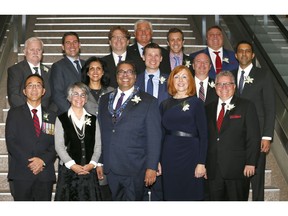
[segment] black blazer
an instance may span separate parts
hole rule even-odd
[[[275,99],[273,82],[272,78],[268,72],[262,69],[253,66],[249,74],[250,78],[254,78],[253,83],[245,83],[241,96],[237,90],[236,92],[237,96],[251,100],[255,105],[259,120],[261,132],[261,135],[271,137],[273,138],[274,133],[275,115]],[[237,74],[238,70],[234,71],[233,72],[237,84],[237,88],[238,86]]]
[[[54,126],[56,117],[56,113],[50,111],[42,106],[42,123],[40,136],[36,137],[33,120],[27,102],[24,105],[13,108],[9,110],[6,122],[5,135],[8,152],[9,164],[8,179],[35,181],[36,178],[42,181],[51,181],[55,182],[56,178],[55,176],[54,163],[56,158],[56,154],[54,142]],[[46,166],[43,171],[36,175],[35,176],[28,167],[28,159],[34,157],[39,157],[45,162]],[[52,130],[48,130],[50,127]]]
[[[127,47],[127,51],[131,57],[131,59],[134,63],[136,66],[136,70],[137,74],[144,72],[146,67],[145,64],[145,63],[140,55],[138,48],[137,43],[135,43],[132,45]],[[169,53],[167,50],[161,47],[162,57],[162,62],[161,62],[159,67],[161,72],[165,73],[170,74],[171,70],[170,66]]]
[[[50,81],[52,93],[52,99],[53,101],[56,105],[58,109],[57,114],[59,115],[69,110],[70,105],[69,101],[67,99],[67,89],[70,84],[81,81],[81,73],[78,73],[78,72],[71,61],[65,56],[64,57],[64,58],[54,63],[51,68],[51,74]],[[81,62],[81,66],[85,65],[85,60],[80,60]]]
[[[10,106],[10,107],[14,107],[22,105],[26,103],[26,97],[23,93],[26,78],[30,75],[33,74],[27,60],[24,60],[8,68],[7,89],[8,95],[8,99]],[[45,89],[46,90],[45,94],[42,98],[42,105],[48,107],[51,103],[50,96],[51,98],[51,92],[49,80],[50,76],[50,73],[49,68],[40,63],[40,65],[41,75],[44,81]]]
[[[232,99],[230,104],[234,104],[235,108],[226,111],[220,132],[218,132],[216,120],[217,116],[217,108],[218,100],[211,103],[206,106],[206,114],[208,122],[208,149],[206,166],[208,179],[214,179],[216,175],[217,165],[218,165],[224,179],[240,179],[245,177],[243,173],[245,165],[252,165],[256,166],[260,150],[260,142],[261,138],[259,125],[255,107],[253,103],[248,100],[234,96]]]

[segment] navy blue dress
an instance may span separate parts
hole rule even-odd
[[[175,201],[204,200],[204,178],[194,178],[196,164],[205,164],[208,143],[207,138],[207,125],[204,104],[200,99],[195,96],[187,98],[179,99],[169,98],[161,103],[160,108],[162,116],[162,123],[164,136],[163,139],[161,165],[162,163],[163,185],[164,200]]]

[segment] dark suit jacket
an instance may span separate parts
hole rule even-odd
[[[23,93],[26,78],[30,75],[33,74],[27,60],[24,60],[8,68],[8,76],[7,85],[8,99],[10,106],[10,107],[14,107],[22,105],[26,103],[26,97]],[[49,106],[51,102],[50,98],[51,96],[51,92],[49,80],[50,75],[49,68],[45,66],[42,64],[40,64],[41,75],[44,81],[45,88],[46,92],[42,99],[42,105],[48,107],[50,107]]]
[[[136,70],[137,74],[144,72],[146,67],[145,64],[145,63],[140,55],[138,48],[137,43],[135,43],[132,45],[127,47],[127,53],[128,51],[131,58],[131,59],[134,63],[136,66]],[[169,52],[165,49],[161,47],[162,57],[162,61],[159,67],[161,72],[162,71],[164,73],[170,74],[171,70],[169,56]]]
[[[59,115],[69,110],[70,105],[69,101],[67,99],[67,90],[68,86],[75,83],[76,82],[80,82],[81,80],[81,73],[78,73],[78,72],[71,61],[65,56],[64,57],[64,58],[54,63],[51,68],[51,74],[50,81],[52,93],[52,99],[55,104],[56,104],[58,109],[57,114]],[[80,60],[82,67],[85,63],[85,60]]]
[[[252,165],[256,166],[260,149],[260,130],[256,110],[254,104],[246,99],[238,98],[235,95],[232,99],[230,104],[234,104],[235,108],[226,111],[220,132],[218,132],[216,121],[217,115],[217,108],[218,100],[211,103],[206,106],[206,114],[208,122],[208,149],[206,166],[208,179],[214,179],[216,174],[216,168],[218,164],[222,177],[225,179],[239,179],[244,178],[243,172],[245,165]]]
[[[24,180],[33,181],[36,179],[43,181],[51,181],[55,182],[56,178],[55,177],[54,163],[56,158],[56,153],[54,143],[54,136],[43,132],[44,128],[44,122],[50,123],[54,125],[56,117],[56,113],[50,111],[42,106],[42,124],[40,136],[36,137],[34,125],[33,120],[28,106],[26,102],[26,104],[13,108],[9,110],[6,122],[5,133],[6,142],[8,151],[9,160],[9,164],[8,179],[17,180]],[[28,159],[34,157],[39,157],[45,162],[46,166],[43,171],[36,175],[33,174],[28,167]],[[48,120],[44,120],[43,115],[48,113]]]
[[[158,98],[158,104],[160,105],[161,102],[169,97],[170,97],[167,90],[167,85],[168,75],[164,73],[160,73],[160,77],[164,77],[166,79],[165,82],[164,81],[162,85],[159,80]],[[138,75],[137,76],[136,84],[135,85],[139,87],[142,91],[145,91],[145,72],[142,73]]]
[[[274,133],[275,115],[275,103],[274,88],[272,78],[268,72],[262,69],[253,66],[249,74],[250,78],[254,78],[253,83],[245,83],[241,96],[237,90],[236,92],[237,96],[251,100],[255,105],[259,120],[262,137],[263,136],[273,137]],[[237,72],[239,71],[235,70],[237,71],[233,71],[238,88]]]
[[[137,94],[141,99],[140,103],[136,103],[130,100],[124,110],[118,121],[114,124],[112,121],[112,116],[108,110],[108,105],[110,93],[103,95],[100,101],[98,118],[101,131],[102,147],[102,156],[105,174],[107,174],[111,171],[118,175],[132,176],[143,175],[147,168],[157,170],[157,165],[159,161],[161,148],[161,119],[157,99],[149,94],[140,90]]]
[[[116,88],[118,87],[117,79],[116,78],[116,74],[117,66],[115,64],[114,59],[112,53],[109,54],[109,55],[102,57],[102,60],[105,61],[105,62],[107,66],[107,71],[106,71],[110,78],[110,86]],[[124,60],[132,60],[132,59],[129,52],[127,51],[126,55],[126,59]]]
[[[238,69],[239,64],[235,56],[235,52],[230,50],[224,49],[223,47],[223,53],[222,66],[222,71],[232,71],[236,69]],[[208,47],[204,49],[190,54],[190,58],[193,60],[196,56],[196,55],[200,53],[204,53],[208,55],[210,58],[211,63],[212,61],[211,57],[209,53]],[[209,77],[212,77],[210,78],[215,79],[216,75],[216,71],[213,65],[213,63],[209,72]],[[228,59],[229,63],[225,61],[223,61],[224,59]]]

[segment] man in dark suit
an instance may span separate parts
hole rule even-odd
[[[54,125],[56,117],[56,113],[49,111],[48,109],[41,105],[41,97],[45,94],[44,79],[39,75],[33,74],[28,76],[25,82],[24,94],[27,98],[27,103],[10,109],[6,121],[5,135],[8,153],[9,161],[8,179],[10,184],[10,191],[15,201],[51,201],[53,185],[56,179],[55,175],[54,164],[56,157],[54,142]],[[33,116],[34,108],[36,111],[35,117],[39,120],[34,120]],[[39,127],[35,128],[35,121],[36,121]]]
[[[167,89],[167,84],[168,76],[167,71],[162,71],[159,67],[162,60],[163,59],[161,49],[159,45],[153,42],[148,44],[144,47],[143,56],[143,57],[146,67],[143,72],[138,75],[137,76],[136,87],[138,85],[141,90],[146,92],[157,98],[159,104],[164,100],[168,98],[169,96]],[[152,78],[153,92],[149,92],[147,87],[149,80],[149,76],[152,75],[154,76]]]
[[[111,54],[107,55],[102,58],[105,63],[106,63],[107,67],[107,73],[109,74],[110,80],[110,86],[117,88],[118,86],[116,78],[116,68],[118,63],[122,61],[128,60],[130,59],[129,54],[127,51],[127,46],[129,45],[129,41],[131,36],[127,29],[124,28],[120,26],[116,26],[111,28],[108,34],[110,49],[111,47]]]
[[[204,49],[190,54],[190,58],[194,59],[197,54],[205,52],[209,56],[213,65],[210,70],[209,72],[209,76],[213,79],[215,79],[216,74],[220,72],[221,71],[230,71],[234,70],[238,68],[238,61],[236,60],[234,51],[228,50],[223,47],[224,43],[223,34],[222,29],[218,26],[213,26],[208,29],[206,34],[207,48]],[[218,52],[219,64],[218,68],[216,68],[217,54]]]
[[[251,181],[252,187],[252,197],[253,201],[264,201],[264,190],[265,176],[266,154],[269,152],[272,139],[274,134],[275,112],[275,100],[273,83],[272,78],[268,72],[255,66],[254,66],[252,62],[255,56],[253,46],[250,42],[246,41],[240,41],[236,47],[236,57],[239,62],[239,67],[237,71],[233,71],[236,81],[238,89],[237,92],[237,96],[251,100],[255,105],[260,125],[261,135],[262,136],[261,143],[260,157],[259,158],[256,169],[256,174],[252,177]],[[239,80],[241,80],[242,70],[243,72],[243,82]]]
[[[233,74],[231,72],[223,71],[216,76],[216,92],[220,99],[210,103],[206,107],[206,113],[208,121],[208,145],[207,160],[206,164],[209,189],[210,200],[217,201],[247,201],[249,194],[249,187],[250,183],[249,178],[255,174],[255,168],[258,158],[260,146],[260,130],[256,110],[254,105],[251,101],[234,96],[236,86]]]
[[[218,97],[215,90],[215,83],[214,79],[210,78],[208,75],[209,71],[211,67],[211,63],[210,59],[208,55],[204,53],[198,53],[200,54],[196,55],[193,61],[193,68],[195,72],[195,78],[194,76],[196,87],[197,97],[201,99],[205,102],[205,106],[206,105],[213,101],[217,99]]]
[[[51,102],[50,98],[51,94],[49,83],[50,72],[48,67],[44,66],[41,62],[43,55],[43,41],[36,37],[31,37],[25,41],[24,48],[23,52],[24,52],[25,59],[22,61],[8,68],[7,90],[8,94],[8,100],[11,108],[22,105],[26,103],[26,98],[23,92],[25,81],[28,76],[32,74],[37,73],[42,76],[46,85],[46,92],[42,99],[42,105],[48,107],[50,106]]]
[[[134,27],[135,43],[127,48],[129,55],[136,66],[136,70],[137,74],[142,73],[145,69],[145,64],[143,58],[142,59],[143,54],[143,50],[146,45],[152,42],[153,29],[152,28],[152,23],[146,20],[139,20],[135,23]],[[161,47],[163,60],[162,61],[160,65],[160,70],[164,72],[164,71],[168,73],[169,74],[171,70],[169,60],[169,54],[167,50]]]
[[[162,132],[161,131],[161,119],[157,99],[141,90],[135,86],[136,76],[135,66],[129,62],[125,61],[119,63],[117,67],[117,75],[118,89],[101,97],[98,116],[101,133],[102,145],[102,161],[104,165],[104,172],[107,176],[107,178],[112,194],[112,199],[117,201],[124,200],[143,200],[144,186],[149,187],[156,181],[157,170],[160,157]],[[101,180],[103,173],[102,167],[97,167],[98,178]]]
[[[58,111],[57,109],[57,114],[59,115],[65,112],[69,109],[70,105],[67,99],[67,89],[70,84],[81,81],[81,67],[85,64],[84,60],[80,59],[80,51],[81,45],[79,37],[77,33],[73,32],[68,32],[63,34],[62,41],[62,48],[64,55],[62,59],[54,63],[51,68],[51,76],[50,78],[51,82],[52,98],[53,102],[57,105]]]
[[[192,63],[192,62],[191,58],[187,55],[183,53],[184,45],[185,42],[184,35],[183,31],[178,28],[174,28],[176,27],[169,29],[168,33],[167,34],[167,40],[169,55],[169,59],[171,70],[172,71],[176,66],[180,65],[184,65],[189,68],[190,71],[193,72]]]

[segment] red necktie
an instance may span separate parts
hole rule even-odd
[[[221,59],[219,55],[220,51],[216,52],[215,50],[214,52],[216,55],[216,59],[215,63],[216,69],[216,74],[218,74],[222,69],[222,64]]]
[[[218,132],[220,132],[220,131],[222,124],[223,120],[225,111],[225,107],[226,103],[222,103],[222,105],[221,103],[222,107],[218,116],[217,123]]]
[[[37,113],[37,109],[32,109],[33,116],[33,120],[36,134],[37,137],[41,136],[40,135],[40,126],[39,119],[36,113]]]

